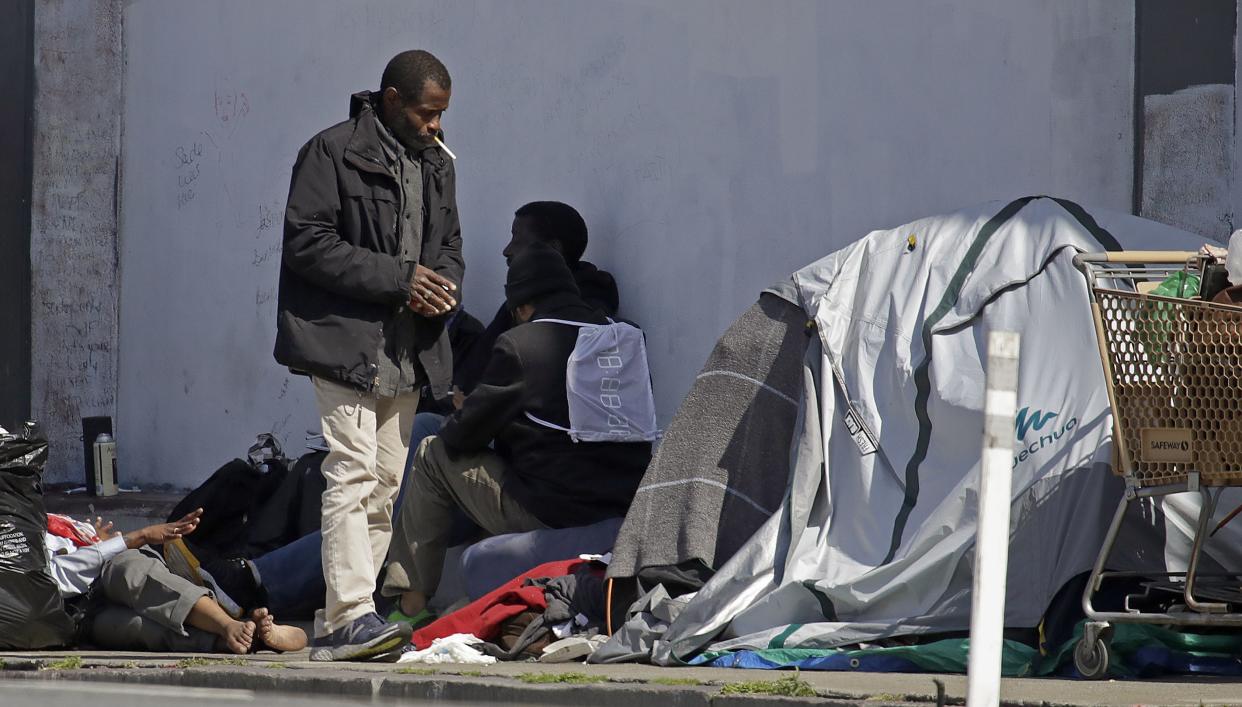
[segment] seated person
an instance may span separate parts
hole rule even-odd
[[[611,274],[582,259],[588,244],[588,231],[585,222],[577,210],[565,203],[553,201],[537,201],[525,204],[516,211],[511,229],[511,240],[502,251],[507,263],[511,263],[514,255],[533,243],[544,243],[560,253],[568,265],[581,297],[587,304],[607,317],[616,317],[619,305],[619,295],[615,280]],[[463,336],[453,340],[454,372],[453,378],[454,396],[432,408],[420,405],[420,412],[416,416],[405,473],[409,473],[418,444],[427,436],[438,431],[445,416],[460,405],[462,397],[474,389],[487,366],[497,338],[514,326],[514,320],[506,304],[502,303],[490,324],[480,334],[467,323],[469,338]]]
[[[153,525],[123,535],[112,531],[112,524],[96,519],[95,527],[101,542],[72,550],[74,543],[57,543],[54,537],[47,538],[49,569],[65,599],[86,594],[94,586],[105,601],[88,615],[89,631],[86,635],[96,645],[104,649],[173,652],[228,652],[242,654],[266,648],[279,652],[300,650],[306,646],[306,635],[300,628],[278,625],[266,608],[254,609],[248,617],[235,618],[227,613],[211,590],[172,573],[160,555],[147,546],[170,542],[194,531],[203,512],[200,508],[175,522]]]
[[[544,243],[560,253],[568,266],[583,302],[608,317],[616,317],[619,305],[619,295],[615,280],[612,275],[581,259],[588,245],[588,232],[585,222],[577,210],[562,202],[538,201],[526,204],[516,210],[511,229],[511,239],[502,252],[507,264],[511,264],[515,255],[533,243]],[[474,389],[487,366],[495,342],[499,336],[514,326],[515,322],[507,303],[502,303],[494,317],[460,365],[454,369],[454,385],[467,395]]]
[[[606,318],[583,300],[569,266],[555,249],[537,242],[513,255],[505,284],[506,303],[519,325],[499,336],[479,384],[444,425],[439,435],[426,438],[415,453],[413,468],[403,481],[408,487],[400,513],[395,519],[388,569],[382,592],[387,597],[399,596],[399,612],[414,624],[427,619],[426,604],[437,588],[454,513],[459,510],[491,535],[541,529],[581,526],[625,514],[650,459],[651,445],[646,442],[573,442],[566,433],[534,422],[530,416],[564,427],[569,425],[566,364],[577,342],[578,328],[554,324],[526,323],[541,317],[604,325]]]

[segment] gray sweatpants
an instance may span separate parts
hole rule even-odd
[[[149,548],[128,549],[106,562],[99,581],[106,602],[92,622],[91,640],[102,648],[114,650],[138,650],[160,652],[213,652],[217,636],[184,624],[191,609],[200,598],[213,595],[210,591],[172,573],[161,556]]]

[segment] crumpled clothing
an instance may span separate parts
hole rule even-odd
[[[592,653],[587,662],[598,664],[626,662],[648,663],[654,646],[664,635],[685,606],[696,594],[687,594],[675,598],[670,596],[663,585],[657,585],[631,605],[626,613],[627,621],[615,631],[609,641]]]
[[[69,540],[75,547],[84,547],[100,542],[95,527],[89,523],[76,520],[69,516],[59,514],[47,513],[47,531],[52,535]]]
[[[430,647],[401,654],[398,663],[413,663],[436,664],[450,663],[473,664],[492,664],[496,662],[496,658],[484,654],[475,647],[480,645],[484,642],[472,634],[458,633],[446,637],[434,639]]]
[[[248,450],[247,457],[251,465],[257,469],[270,460],[283,458],[281,446],[279,442],[272,433],[263,433],[258,435],[255,442]]]
[[[525,586],[525,581],[529,578],[559,577],[570,573],[583,562],[577,559],[546,563],[526,572],[464,607],[433,622],[414,632],[410,643],[421,649],[429,648],[434,638],[446,637],[455,633],[469,633],[491,641],[497,637],[504,622],[528,610],[543,611],[547,606],[543,586]]]
[[[526,585],[532,587],[542,587],[546,606],[542,614],[528,624],[519,636],[507,650],[487,652],[503,660],[517,660],[533,645],[547,638],[549,632],[556,638],[566,638],[572,633],[598,633],[604,617],[605,602],[603,573],[588,564],[580,564],[568,575],[546,578],[531,578],[524,581]],[[558,626],[563,627],[564,634],[555,632]]]

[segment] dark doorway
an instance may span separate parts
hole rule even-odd
[[[29,416],[31,407],[31,355],[30,242],[32,175],[32,155],[34,0],[7,0],[0,11],[0,67],[5,67],[0,75],[0,138],[0,425],[12,430]]]

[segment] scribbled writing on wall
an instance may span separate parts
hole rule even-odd
[[[31,415],[39,420],[50,442],[45,482],[81,479],[82,447],[78,440],[83,415],[116,415],[118,278],[117,201],[119,195],[123,59],[120,31],[120,3],[55,3],[34,15],[39,57],[53,67],[74,67],[70,70],[41,72],[34,90],[39,116],[32,137],[34,171],[31,187]]]
[[[193,185],[202,174],[203,144],[196,141],[185,145],[178,146],[174,152],[176,161],[177,189],[177,208],[182,209],[194,199],[195,193]]]
[[[269,230],[280,224],[281,217],[279,213],[279,207],[274,205],[271,208],[264,204],[259,204],[259,220],[256,238],[262,237],[264,231]]]
[[[237,122],[249,114],[250,110],[250,104],[246,93],[232,88],[220,89],[218,86],[214,93],[214,107],[215,115],[218,121],[232,130],[236,126]]]
[[[273,319],[275,312],[271,303],[275,300],[277,292],[275,285],[277,280],[275,270],[279,262],[283,248],[279,226],[282,222],[279,202],[273,201],[258,206],[258,219],[254,237],[258,242],[252,250],[251,264],[262,273],[256,273],[255,314],[257,320],[266,322]]]
[[[110,414],[116,402],[114,393],[116,361],[114,342],[115,308],[113,301],[97,299],[77,290],[60,291],[38,290],[35,294],[34,307],[40,326],[38,334],[41,340],[56,340],[58,344],[54,377],[39,374],[37,382],[46,393],[40,400],[43,406],[41,416],[46,421],[54,420],[57,426],[68,425],[85,414]],[[46,367],[52,365],[52,360],[44,359]]]
[[[275,243],[261,249],[257,248],[253,250],[252,265],[257,267],[263,265],[272,258],[279,255],[282,251],[282,243]]]

